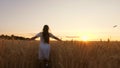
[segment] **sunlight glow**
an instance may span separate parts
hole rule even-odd
[[[82,41],[88,41],[88,36],[82,36]]]

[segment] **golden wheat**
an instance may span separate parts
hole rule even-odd
[[[52,68],[120,68],[120,42],[86,42],[80,42],[67,41],[63,42],[51,42],[51,62]],[[0,40],[0,68],[39,68],[38,53],[38,51],[39,41],[29,41],[11,40]]]

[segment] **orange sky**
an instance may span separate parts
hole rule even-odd
[[[12,0],[13,1],[7,0],[0,0],[0,34],[11,34],[22,35],[28,37],[34,36],[34,35],[42,30],[43,25],[48,24],[50,27],[50,32],[51,32],[57,36],[66,39],[72,39],[67,37],[68,36],[76,36],[79,38],[73,38],[81,41],[82,37],[87,36],[88,38],[88,40],[99,40],[100,38],[106,40],[107,38],[111,38],[113,40],[120,40],[120,4],[120,0],[91,0],[93,1],[87,0],[79,0],[81,1],[75,0],[62,0],[58,1],[54,0],[46,0],[42,1],[42,0],[37,1],[33,0],[18,0],[20,1]],[[114,25],[119,25],[115,28],[113,28]]]

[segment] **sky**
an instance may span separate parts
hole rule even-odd
[[[26,37],[31,37],[35,35],[37,33],[41,32],[43,27],[45,24],[49,25],[50,29],[50,32],[59,37],[67,40],[69,39],[73,39],[82,40],[82,37],[87,37],[89,41],[90,40],[97,40],[101,39],[106,40],[109,38],[112,40],[120,40],[120,0],[0,0],[0,34],[5,34],[12,35],[10,34],[22,35]],[[113,28],[114,25],[117,25],[117,27]]]

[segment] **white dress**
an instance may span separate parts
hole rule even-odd
[[[50,44],[46,43],[44,43],[44,41],[43,37],[42,32],[39,33],[35,36],[40,37],[40,43],[39,47],[38,58],[41,60],[45,59],[49,60],[50,48]],[[50,37],[54,37],[54,35],[50,33],[49,34]]]

